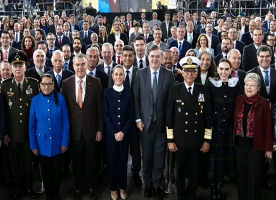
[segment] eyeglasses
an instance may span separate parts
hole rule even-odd
[[[47,38],[47,40],[56,40],[53,38]]]
[[[40,83],[43,88],[45,88],[46,86],[49,87],[50,87],[54,84],[52,83]]]
[[[70,53],[70,50],[64,50],[61,52],[66,53]]]
[[[189,73],[196,73],[198,71],[195,69],[184,69],[183,71],[188,74]]]

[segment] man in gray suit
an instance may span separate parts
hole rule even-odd
[[[9,56],[18,51],[18,50],[10,46],[11,38],[10,34],[8,33],[10,32],[4,31],[3,31],[1,35],[1,40],[0,40],[2,45],[1,48],[1,49],[3,53],[3,60],[8,60]]]
[[[146,56],[147,54],[148,56],[149,50],[153,45],[157,45],[163,52],[166,49],[168,49],[168,45],[167,45],[163,42],[161,40],[162,36],[162,32],[160,28],[156,28],[153,34],[154,39],[155,40],[147,44]]]
[[[135,118],[137,126],[141,133],[140,135],[142,144],[143,174],[145,182],[144,196],[148,198],[152,197],[152,190],[156,199],[162,199],[162,193],[160,188],[160,184],[166,155],[166,128],[165,124],[166,120],[166,109],[169,89],[174,83],[174,77],[172,73],[165,68],[161,66],[162,57],[163,57],[161,50],[157,45],[153,45],[149,51],[149,67],[138,70],[136,75],[134,87],[135,109],[136,114]]]

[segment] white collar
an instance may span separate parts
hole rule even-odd
[[[123,84],[120,86],[116,86],[114,83],[113,88],[114,90],[118,92],[121,92],[124,88]]]

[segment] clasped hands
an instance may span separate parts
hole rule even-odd
[[[123,140],[124,136],[124,133],[120,131],[120,132],[114,134],[116,141],[118,141],[118,142]]]

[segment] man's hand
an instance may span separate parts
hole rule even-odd
[[[140,131],[143,131],[144,127],[144,123],[141,121],[137,122],[136,121],[137,127]]]
[[[179,150],[178,149],[175,143],[174,142],[172,143],[168,143],[168,147],[171,152],[175,152]]]
[[[4,137],[4,143],[7,147],[8,145],[8,144],[10,141],[9,137],[10,136],[6,135]]]
[[[38,149],[35,149],[33,150],[32,151],[35,156],[37,156],[39,155],[39,150]]]
[[[61,149],[62,153],[65,153],[67,151],[67,147],[66,146],[62,146]]]
[[[200,150],[201,151],[204,153],[205,153],[209,152],[210,144],[205,141],[202,146]]]
[[[115,136],[116,141],[122,141],[124,137],[124,133],[120,131],[120,132],[114,134]]]
[[[102,132],[98,131],[97,131],[95,140],[98,142],[100,142],[102,139]]]
[[[266,151],[265,156],[266,158],[271,159],[272,159],[272,151]]]

